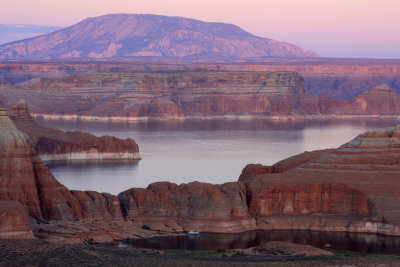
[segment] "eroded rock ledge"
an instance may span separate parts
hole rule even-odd
[[[211,232],[228,233],[259,229],[302,229],[328,231],[348,231],[400,235],[400,163],[400,126],[365,133],[337,149],[301,154],[283,161],[271,167],[254,165],[251,172],[243,171],[239,181],[217,185],[196,182],[178,185],[166,182],[150,184],[147,188],[133,188],[116,195],[91,191],[71,191],[57,181],[37,155],[26,135],[17,129],[4,110],[0,110],[0,199],[3,204],[0,213],[0,237],[41,237],[58,243],[105,242],[123,238],[149,235],[148,231],[142,228],[172,232],[195,230]]]
[[[80,132],[82,131],[66,132],[58,130],[44,127],[35,122],[31,116],[25,101],[21,101],[11,109],[10,116],[18,129],[26,133],[30,136],[33,146],[43,160],[47,161],[52,160],[94,159],[140,159],[139,148],[135,141],[130,138],[122,140],[112,136],[107,136],[97,137],[91,134]]]

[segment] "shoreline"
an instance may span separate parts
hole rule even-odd
[[[276,116],[262,116],[240,115],[203,116],[170,117],[155,118],[151,117],[140,117],[104,116],[91,116],[87,115],[65,114],[66,115],[58,114],[31,113],[31,117],[52,120],[89,121],[118,122],[137,122],[160,121],[174,121],[197,120],[235,120],[244,121],[255,120],[278,121],[292,121],[313,120],[336,119],[342,120],[343,119],[400,119],[400,115],[312,115],[302,116],[298,115]]]
[[[50,154],[39,154],[40,158],[45,162],[56,161],[60,161],[83,160],[127,160],[138,161],[142,159],[139,153],[131,153],[127,152],[121,153],[116,152],[114,153],[109,152],[103,153],[102,152],[98,153],[91,153],[88,151],[84,151],[79,153],[72,153]]]

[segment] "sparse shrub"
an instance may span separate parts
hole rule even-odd
[[[151,228],[150,227],[146,225],[142,225],[141,228],[147,230],[151,230]]]

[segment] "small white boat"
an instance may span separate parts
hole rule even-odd
[[[188,235],[199,235],[199,231],[190,231],[189,230]]]

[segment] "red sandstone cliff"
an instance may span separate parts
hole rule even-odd
[[[214,232],[236,232],[258,229],[300,229],[330,231],[350,231],[400,235],[399,213],[400,179],[400,126],[366,132],[338,149],[305,153],[280,162],[270,167],[253,165],[243,171],[239,182],[216,185],[195,182],[179,185],[166,182],[151,184],[145,189],[135,188],[124,191],[117,196],[90,191],[70,191],[56,180],[33,150],[27,136],[16,128],[3,109],[0,113],[0,202],[5,203],[0,210],[0,237],[32,237],[28,214],[33,220],[32,228],[35,235],[57,242],[82,242],[91,239],[101,242],[124,238],[142,233],[139,226],[147,226],[154,230],[174,231],[191,230]]]
[[[392,234],[399,230],[398,219],[400,184],[398,178],[400,174],[400,155],[399,151],[400,143],[400,126],[366,132],[348,143],[335,150],[324,152],[298,166],[283,173],[254,175],[246,178],[245,171],[241,178],[248,187],[248,202],[256,207],[253,213],[257,220],[258,227],[263,228],[292,229],[290,228],[319,230],[317,229],[369,232],[376,232],[384,234]],[[301,192],[294,190],[292,194],[285,193],[285,188],[297,185],[310,188],[316,184],[325,184],[323,183],[338,184],[348,187],[336,190],[336,196],[316,191],[320,201],[333,200],[342,202],[332,206],[340,211],[336,215],[348,213],[349,225],[341,224],[345,218],[326,216],[322,217],[318,214],[322,210],[316,210],[312,217],[303,216],[312,211],[303,204],[311,201],[301,197]],[[290,213],[296,216],[288,216],[275,210],[270,204],[274,196],[270,195],[274,187],[275,194],[283,190],[277,197],[285,202],[277,204],[281,208],[285,209],[286,205],[290,205]],[[342,204],[347,202],[348,206],[346,212]],[[265,167],[260,166],[261,172]],[[362,213],[367,217],[361,218]]]
[[[34,238],[31,227],[30,222],[29,216],[27,212],[26,207],[20,203],[16,201],[0,200],[0,238],[8,238],[6,239],[15,238],[20,238],[27,239]]]
[[[65,118],[75,118],[79,117],[89,119],[97,118],[107,120],[111,118],[137,120],[152,119],[215,118],[236,118],[247,117],[270,118],[336,117],[355,116],[397,116],[400,112],[400,95],[386,85],[377,86],[364,92],[351,100],[341,100],[324,96],[307,93],[304,78],[296,72],[281,71],[277,72],[182,71],[184,72],[147,72],[125,73],[102,73],[80,74],[58,78],[45,78],[33,80],[29,82],[12,86],[4,84],[0,87],[1,100],[8,106],[14,105],[21,96],[27,101],[33,113]]]
[[[294,71],[299,73],[304,77],[308,93],[349,100],[369,89],[382,84],[387,84],[397,92],[400,93],[400,60],[379,60],[367,59],[363,60],[351,59],[320,59],[307,60],[303,59],[255,61],[240,61],[227,63],[222,61],[216,61],[212,63],[168,61],[163,63],[151,61],[119,62],[51,62],[0,62],[0,83],[14,85],[18,83],[30,83],[36,81],[30,79],[57,77],[61,77],[79,73],[106,72],[128,72],[161,71],[185,71],[198,69],[236,71],[262,71],[266,72],[285,71]],[[0,91],[0,102],[2,100]]]
[[[31,217],[41,220],[53,220],[96,219],[114,219],[118,220],[122,218],[119,204],[116,206],[116,197],[109,194],[101,194],[94,192],[70,191],[58,182],[46,167],[33,149],[27,136],[16,128],[10,118],[6,115],[4,110],[1,110],[0,119],[1,142],[0,159],[0,199],[7,200],[14,200],[23,204]]]
[[[25,101],[21,101],[13,107],[10,116],[13,121],[16,125],[18,129],[26,133],[30,136],[34,148],[43,160],[88,159],[140,159],[139,148],[135,141],[131,139],[122,140],[111,136],[107,136],[97,137],[91,134],[85,133],[79,131],[69,132],[63,132],[59,130],[44,127],[35,122],[30,114]]]
[[[130,189],[119,194],[118,197],[121,203],[122,211],[127,219],[137,221],[137,223],[146,225],[154,229],[188,231],[195,229],[207,232],[239,232],[255,229],[255,221],[249,214],[246,202],[246,190],[242,183],[228,183],[221,185],[217,185],[195,182],[180,185],[164,182],[151,184],[146,189],[136,188]]]
[[[33,237],[29,217],[33,218],[33,228],[35,228],[35,235],[40,235],[46,238],[53,238],[55,242],[83,242],[94,234],[96,241],[111,241],[117,237],[131,236],[137,227],[130,228],[126,225],[117,225],[123,221],[121,209],[117,197],[106,193],[101,194],[94,192],[70,191],[56,180],[34,151],[27,135],[18,130],[8,116],[5,110],[0,109],[0,200],[1,204],[0,213],[0,237],[9,237],[22,238]],[[91,228],[84,228],[73,221],[94,221],[98,220],[104,224],[96,225],[92,223]],[[48,221],[69,222],[69,226],[60,226],[48,224]],[[74,234],[64,228],[75,227]],[[127,230],[121,234],[117,234],[119,228]]]

